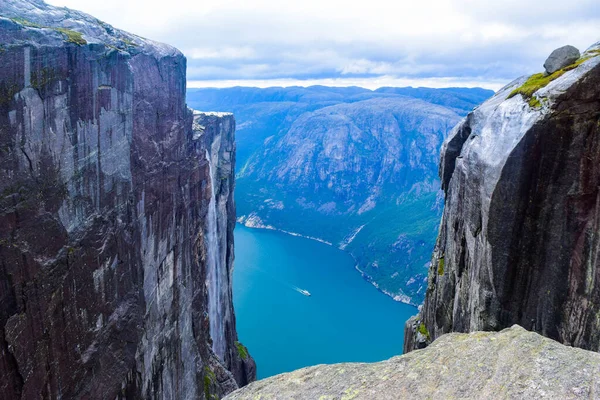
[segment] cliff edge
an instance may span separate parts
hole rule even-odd
[[[480,332],[468,334],[448,334],[440,338],[427,348],[381,362],[369,364],[353,363],[313,366],[255,382],[229,395],[224,399],[233,400],[350,399],[358,400],[421,399],[579,399],[598,398],[600,391],[600,354],[575,348],[568,347],[517,326],[513,326],[498,333]]]
[[[235,121],[231,115],[195,114],[185,106],[186,60],[178,50],[116,29],[88,15],[69,9],[52,7],[39,0],[2,0],[0,10],[0,371],[0,396],[4,399],[69,398],[146,398],[185,399],[219,397],[254,379],[254,362],[237,339],[231,299],[231,271],[233,264]]]
[[[596,286],[600,279],[599,249],[600,197],[600,43],[591,47],[574,62],[550,74],[542,73],[516,80],[467,116],[453,131],[442,148],[440,171],[446,202],[437,242],[429,272],[428,292],[420,314],[406,324],[405,351],[425,346],[446,332],[495,331],[517,324],[565,344],[600,351],[600,291]]]

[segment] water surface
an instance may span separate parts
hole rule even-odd
[[[354,268],[354,262],[348,254],[333,247],[311,240],[272,231],[247,228],[238,224],[235,230],[235,243],[236,255],[233,284],[234,302],[239,338],[247,347],[257,362],[259,379],[311,365],[355,361],[370,362],[383,360],[402,353],[404,322],[418,311],[414,307],[394,301],[366,282]],[[298,289],[310,291],[310,297],[301,294]]]

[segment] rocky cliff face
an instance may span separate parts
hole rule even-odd
[[[177,50],[112,28],[92,17],[69,9],[51,7],[38,0],[23,1],[3,0],[0,15],[0,376],[0,397],[5,399],[62,398],[205,398],[222,395],[253,379],[255,367],[242,345],[238,346],[231,301],[232,233],[235,215],[233,206],[234,122],[231,116],[192,114],[185,105],[185,59]]]
[[[445,333],[453,331],[498,330],[516,323],[566,344],[600,351],[600,291],[597,286],[600,279],[599,257],[600,173],[600,45],[594,45],[574,63],[547,76],[540,74],[515,81],[477,109],[456,127],[443,147],[440,172],[446,197],[446,205],[429,274],[429,289],[420,315],[407,324],[405,351],[421,346]]]
[[[600,354],[562,345],[516,325],[499,333],[480,332],[468,334],[449,334],[442,337],[426,349],[417,351],[382,362],[370,364],[350,363],[310,367],[255,382],[229,395],[226,399],[232,400],[351,399],[359,400],[420,399],[586,399],[597,398],[600,390]]]

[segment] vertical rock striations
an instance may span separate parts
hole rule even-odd
[[[232,116],[194,115],[185,107],[185,57],[175,49],[117,30],[88,15],[71,10],[51,7],[38,0],[21,1],[3,0],[0,17],[0,287],[0,392],[5,399],[54,398],[141,398],[189,399],[222,395],[255,378],[253,362],[243,347],[239,352],[231,300],[232,234],[235,212],[233,203],[234,123]],[[214,256],[220,260],[211,271],[209,265]],[[216,292],[211,287],[216,273],[218,285]],[[212,203],[215,213],[208,219]]]
[[[600,290],[597,286],[600,279],[599,255],[600,241],[600,96],[600,45],[595,45],[574,63],[548,76],[541,74],[515,81],[469,115],[452,133],[442,149],[440,173],[446,196],[446,205],[429,274],[429,289],[420,315],[407,324],[405,351],[423,346],[444,333],[453,331],[498,330],[517,324],[563,343],[596,351],[600,351]]]

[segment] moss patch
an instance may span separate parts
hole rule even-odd
[[[72,43],[79,45],[86,45],[87,41],[83,38],[81,33],[69,29],[63,28],[53,28],[57,31],[65,35],[67,39],[66,42],[71,43]]]
[[[235,343],[239,356],[244,360],[248,359],[249,355],[247,348],[241,343],[241,342],[237,341]]]
[[[438,261],[438,275],[442,275],[444,274],[445,260],[443,255]]]
[[[6,105],[10,103],[13,99],[14,95],[20,91],[19,85],[15,83],[9,82],[0,82],[0,106]]]
[[[11,18],[12,21],[17,23],[23,26],[40,29],[45,28],[52,29],[65,35],[67,43],[73,43],[79,45],[86,45],[87,41],[83,38],[81,33],[76,31],[71,30],[66,28],[60,28],[45,26],[32,22],[22,18]]]
[[[203,381],[204,385],[204,389],[205,399],[216,399],[218,400],[218,396],[211,394],[211,389],[214,383],[217,382],[216,375],[210,368],[206,367],[204,369],[204,373],[205,373]]]
[[[572,64],[557,71],[550,75],[546,75],[542,73],[535,74],[529,77],[527,81],[522,85],[514,90],[509,94],[508,98],[511,98],[520,93],[532,108],[540,108],[542,104],[540,100],[534,97],[534,93],[541,89],[564,74],[565,72],[573,70],[586,61],[596,56],[600,55],[600,50],[592,50],[588,52],[586,56],[582,57]]]
[[[130,47],[138,47],[138,45],[134,42],[131,40],[127,38],[123,38],[121,39],[124,44]]]
[[[27,27],[38,28],[42,28],[44,27],[40,25],[27,20],[23,18],[17,17],[15,18],[11,18],[12,21],[19,24]]]
[[[48,68],[43,68],[38,71],[32,71],[31,76],[31,86],[36,89],[40,90],[51,83],[58,80],[57,75],[54,69]]]
[[[430,334],[427,329],[424,323],[422,321],[418,326],[417,330],[419,333],[427,338],[427,340],[430,340],[431,338]]]
[[[531,98],[535,92],[544,87],[554,80],[558,78],[564,74],[566,70],[559,70],[552,74],[547,76],[543,73],[534,74],[521,86],[513,90],[507,98],[511,98],[519,94],[520,94],[527,100]]]

